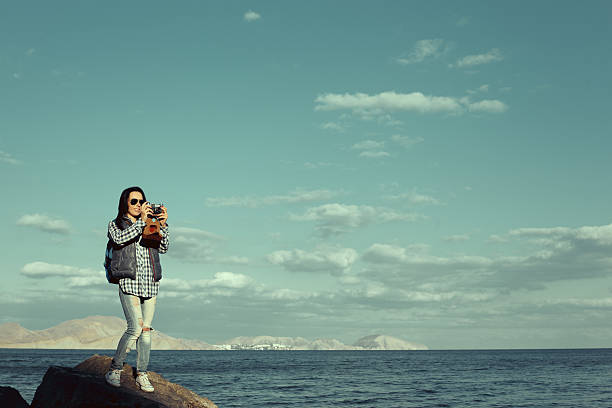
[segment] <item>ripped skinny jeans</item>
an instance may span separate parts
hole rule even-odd
[[[130,349],[134,348],[134,344],[136,344],[137,354],[137,372],[146,372],[149,361],[151,346],[151,326],[156,304],[156,296],[150,297],[141,297],[125,293],[119,288],[119,295],[127,323],[127,329],[120,339],[114,356],[111,363],[111,369],[122,369],[124,361]]]

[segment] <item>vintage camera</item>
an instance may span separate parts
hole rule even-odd
[[[163,213],[162,208],[163,204],[150,204],[152,210],[152,214],[149,214],[145,221],[146,224],[142,235],[141,244],[144,246],[154,248],[159,248],[162,238],[160,231],[160,225],[157,216]]]
[[[152,214],[153,216],[158,215],[163,213],[162,208],[163,204],[150,204],[151,208],[153,212]]]

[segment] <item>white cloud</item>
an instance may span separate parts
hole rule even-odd
[[[491,235],[490,235],[487,241],[487,242],[494,243],[504,243],[508,241],[508,239],[503,237],[503,236],[497,234],[493,234]]]
[[[13,73],[12,76],[13,78],[18,80],[22,78],[22,74],[20,73]]]
[[[2,162],[15,165],[21,164],[21,161],[20,161],[16,159],[10,154],[6,152],[0,150],[0,162]]]
[[[512,238],[531,247],[531,253],[520,256],[499,255],[494,257],[464,255],[446,256],[435,256],[420,248],[399,246],[388,244],[373,244],[360,258],[371,266],[366,275],[369,279],[397,287],[413,284],[416,276],[423,283],[429,280],[439,286],[452,286],[457,289],[483,288],[500,292],[508,292],[519,289],[544,289],[549,282],[608,277],[612,268],[612,224],[601,226],[587,226],[576,228],[561,227],[545,228],[523,228],[512,230],[507,234],[508,239],[493,234],[488,240],[503,243]]]
[[[522,228],[511,230],[508,235],[519,237],[540,238],[539,242],[550,244],[556,246],[572,247],[576,245],[580,242],[586,244],[598,246],[612,246],[612,224],[601,226],[585,226],[577,228],[562,227],[542,228]]]
[[[327,200],[340,194],[341,193],[322,189],[320,190],[297,190],[285,195],[276,195],[260,197],[245,196],[218,198],[210,198],[206,199],[206,205],[210,207],[223,207],[227,206],[242,207],[249,207],[253,208],[266,205],[287,204]]]
[[[203,239],[192,236],[175,234],[171,239],[172,250],[168,252],[168,256],[192,262],[212,263],[214,259],[214,246],[211,240]]]
[[[28,56],[32,56],[36,51],[36,49],[35,48],[31,48],[29,49],[24,53]]]
[[[250,22],[255,21],[261,18],[261,15],[251,10],[250,10],[246,12],[243,17],[245,21]]]
[[[425,204],[436,205],[440,204],[440,201],[434,197],[418,193],[415,191],[411,192],[391,195],[386,195],[384,198],[392,200],[398,200],[407,201],[412,204]]]
[[[408,148],[416,144],[421,143],[425,140],[423,138],[419,136],[415,137],[406,136],[402,136],[398,134],[395,134],[391,136],[391,140],[396,143],[406,148]]]
[[[471,103],[468,106],[469,111],[474,112],[499,113],[507,112],[508,106],[502,102],[497,100],[482,100],[482,101]]]
[[[39,261],[29,263],[23,266],[21,270],[21,274],[30,278],[38,278],[42,279],[50,277],[87,277],[96,276],[99,272],[88,268],[77,268],[77,267],[59,264],[52,264]]]
[[[160,293],[162,296],[175,297],[181,293],[190,292],[200,293],[205,288],[207,296],[220,296],[224,297],[237,295],[240,291],[247,290],[253,291],[253,296],[257,292],[263,290],[262,286],[257,284],[252,278],[246,275],[232,272],[217,272],[210,279],[188,280],[177,278],[164,277],[162,281],[163,289]],[[65,278],[65,284],[61,290],[61,296],[68,297],[76,295],[81,296],[83,290],[95,291],[103,288],[107,293],[108,285],[105,272],[79,268],[65,265],[55,265],[42,262],[37,262],[23,266],[22,274],[28,277],[41,279],[53,276]]]
[[[222,242],[227,240],[225,237],[203,230],[195,228],[183,227],[174,227],[172,230],[171,244],[172,250],[168,251],[168,255],[188,262],[203,263],[234,264],[246,264],[250,261],[247,257],[234,256],[218,256],[217,246]]]
[[[444,237],[444,241],[451,242],[455,242],[466,241],[470,239],[469,235],[465,234],[459,234],[455,235],[452,235]]]
[[[373,158],[379,158],[391,156],[388,152],[384,151],[364,151],[359,154],[360,157]]]
[[[457,112],[461,110],[461,105],[456,98],[446,97],[427,96],[419,92],[415,92],[407,94],[397,93],[394,91],[388,91],[374,95],[370,95],[363,93],[347,94],[337,94],[329,93],[318,96],[314,101],[319,104],[315,107],[315,110],[327,110],[350,109],[357,111],[392,111],[400,110],[407,111],[414,111],[422,113],[451,112]]]
[[[425,218],[421,215],[410,213],[399,213],[393,210],[385,208],[362,205],[348,205],[335,203],[318,206],[309,209],[302,215],[291,215],[290,218],[297,221],[316,221],[318,225],[316,228],[319,233],[324,236],[346,232],[348,229],[361,227],[373,223],[380,223],[394,221],[413,221]]]
[[[374,244],[364,253],[363,258],[364,260],[379,263],[386,263],[398,261],[402,261],[403,262],[406,257],[406,249],[398,246],[394,246],[385,244]]]
[[[233,289],[235,290],[247,288],[252,286],[256,283],[252,278],[246,275],[232,272],[218,272],[214,274],[212,279],[188,280],[173,278],[163,278],[164,289],[170,291],[197,291],[203,289],[215,288],[222,289]]]
[[[404,124],[404,122],[393,118],[390,114],[385,114],[377,117],[378,124],[379,123],[385,125],[385,126],[398,127]]]
[[[389,291],[387,287],[378,283],[370,282],[365,285],[366,286],[360,290],[365,298],[373,298],[386,296]]]
[[[100,271],[95,275],[91,274],[90,276],[77,276],[71,277],[67,279],[67,286],[70,288],[89,288],[100,287],[108,285],[108,281],[106,275],[104,271]]]
[[[404,94],[388,91],[373,95],[362,93],[348,94],[334,94],[330,93],[321,95],[314,99],[317,104],[314,110],[329,110],[348,109],[365,119],[382,116],[388,111],[412,111],[422,113],[448,113],[459,114],[466,111],[499,113],[508,109],[503,102],[495,100],[486,100],[472,103],[468,97],[462,98],[427,96],[419,92]]]
[[[450,258],[433,256],[423,252],[422,247],[411,247],[405,248],[393,245],[385,244],[374,244],[363,254],[362,259],[368,262],[382,264],[428,265],[440,265],[462,267],[478,267],[487,266],[492,264],[492,260],[486,257],[461,255]]]
[[[263,294],[264,297],[269,299],[283,301],[293,301],[312,298],[316,296],[316,294],[286,288],[269,291]]]
[[[385,142],[379,142],[372,140],[366,140],[354,144],[351,148],[355,150],[363,150],[359,155],[360,157],[373,158],[379,158],[391,156],[388,152],[380,150],[384,147]]]
[[[220,287],[238,289],[247,287],[253,284],[254,282],[252,278],[246,275],[237,273],[227,272],[217,272],[212,279],[208,282],[208,286],[213,287]]]
[[[449,65],[452,67],[464,68],[465,67],[470,67],[478,65],[490,63],[503,60],[503,57],[499,49],[495,48],[484,54],[469,55],[462,58],[457,61],[454,65]]]
[[[351,149],[362,150],[370,150],[379,149],[384,147],[384,142],[379,142],[372,140],[364,140],[353,145]]]
[[[327,122],[322,125],[321,124],[322,129],[328,130],[332,130],[342,132],[345,130],[343,126],[335,122]]]
[[[71,228],[67,221],[60,219],[55,219],[45,215],[37,214],[31,214],[23,216],[17,220],[17,225],[33,227],[45,232],[61,234],[68,234],[71,232]]]
[[[299,249],[275,251],[267,256],[267,260],[272,264],[281,266],[288,271],[309,272],[326,272],[334,275],[338,275],[348,271],[357,258],[357,252],[351,248],[328,248],[307,252]]]
[[[606,298],[585,299],[577,298],[551,299],[546,300],[546,304],[561,305],[565,305],[578,306],[590,308],[612,308],[612,297]]]
[[[342,284],[351,285],[356,285],[362,282],[362,280],[356,276],[352,275],[342,275],[339,279],[339,280]]]
[[[470,94],[475,94],[479,92],[484,93],[484,92],[488,92],[489,88],[489,85],[487,84],[483,84],[485,85],[482,85],[476,89],[472,90],[467,90],[467,93]]]
[[[432,292],[408,290],[400,290],[396,292],[395,296],[404,301],[419,303],[435,303],[464,301],[473,302],[480,302],[489,300],[495,295],[490,293],[468,293],[461,291],[438,291]]]
[[[427,39],[425,40],[420,40],[416,42],[414,47],[410,54],[406,57],[397,58],[396,61],[401,64],[405,65],[423,62],[426,58],[433,58],[438,56],[442,54],[444,50],[443,51],[444,40],[440,39]]]

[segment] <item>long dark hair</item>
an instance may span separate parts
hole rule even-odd
[[[143,198],[146,203],[146,196],[144,192],[140,187],[135,186],[124,189],[119,199],[117,219],[116,217],[115,221],[117,221],[123,217],[128,211],[128,199],[131,192],[136,191],[141,193]]]

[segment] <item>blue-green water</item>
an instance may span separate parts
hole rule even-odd
[[[612,349],[579,349],[573,350],[370,351],[152,351],[149,369],[214,401],[220,408],[241,407],[374,407],[378,408],[439,407],[612,407]],[[32,350],[0,349],[0,385],[16,387],[27,401],[31,401],[35,391],[49,365],[74,366],[94,353],[110,355],[110,350]],[[135,353],[131,352],[127,362],[134,365]]]

